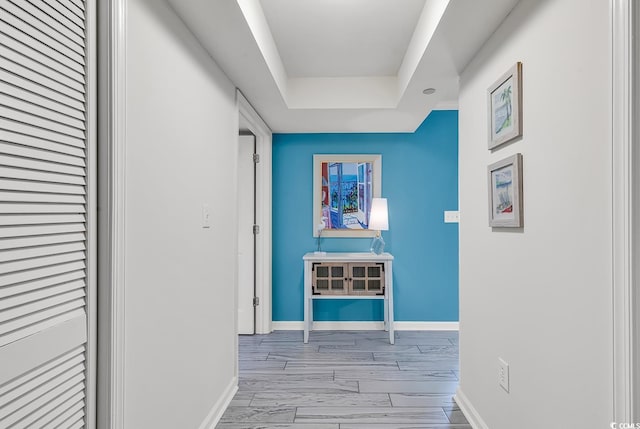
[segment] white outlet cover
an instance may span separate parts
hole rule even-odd
[[[444,222],[447,223],[459,223],[460,215],[459,216],[459,211],[444,211]]]
[[[509,364],[505,362],[502,358],[498,358],[498,381],[500,386],[509,394]]]
[[[202,207],[202,228],[210,228],[211,226],[211,215],[210,206],[207,204],[203,204]]]

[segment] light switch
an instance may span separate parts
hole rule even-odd
[[[210,228],[211,226],[211,217],[210,206],[207,204],[203,204],[202,207],[202,228]]]
[[[459,211],[444,211],[444,222],[447,223],[459,223]]]

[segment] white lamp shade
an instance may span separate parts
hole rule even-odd
[[[389,230],[388,215],[388,207],[386,198],[372,198],[372,203],[369,222],[368,229],[373,230],[383,231]]]

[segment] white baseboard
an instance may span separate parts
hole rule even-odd
[[[313,325],[313,330],[379,330],[383,329],[383,321],[316,321]],[[397,321],[393,323],[396,331],[407,331],[411,330],[420,331],[434,330],[445,331],[457,331],[459,327],[459,322],[423,322]],[[304,330],[304,321],[274,321],[272,324],[272,330]]]
[[[224,413],[237,391],[238,389],[238,378],[234,376],[230,383],[225,390],[222,395],[214,405],[204,420],[199,427],[199,429],[214,429]]]
[[[477,411],[469,401],[465,394],[458,388],[453,398],[466,418],[473,429],[489,429],[488,425],[486,424]]]
[[[459,331],[459,322],[429,322],[427,321],[423,322],[421,321],[417,322],[409,321],[395,321],[394,326],[395,330],[402,331],[425,331],[429,330],[444,331]]]

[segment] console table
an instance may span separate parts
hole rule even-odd
[[[384,300],[384,329],[389,332],[389,343],[394,345],[393,288],[392,255],[388,253],[377,254],[368,252],[350,253],[316,252],[309,252],[303,256],[304,266],[304,343],[308,343],[309,332],[313,327],[313,301],[324,299],[372,299]],[[319,266],[327,265],[340,268],[340,263],[344,272],[344,277],[332,279],[330,274],[323,278],[322,286],[314,285],[314,270]],[[353,266],[360,272],[365,272],[364,276],[353,279]],[[382,274],[378,277],[376,271],[376,265],[382,269]],[[382,289],[379,294],[375,294],[378,289]],[[367,278],[371,272],[373,277]],[[342,273],[339,268],[337,273]],[[369,266],[372,270],[368,271]]]

